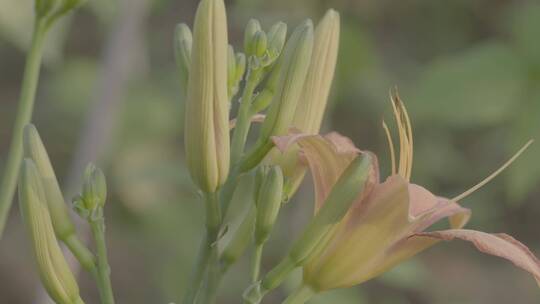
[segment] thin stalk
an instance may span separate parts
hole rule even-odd
[[[96,244],[97,258],[97,275],[96,279],[97,281],[101,299],[102,304],[115,304],[110,277],[111,272],[107,256],[107,251],[105,237],[105,226],[104,219],[102,218],[94,221],[90,221],[91,230]]]
[[[19,169],[23,155],[23,144],[22,142],[24,126],[31,121],[37,87],[38,83],[45,37],[48,28],[44,20],[38,20],[34,26],[30,49],[27,55],[22,84],[18,110],[15,119],[11,143],[7,158],[6,165],[0,189],[0,239],[1,239],[12,203],[17,181]]]
[[[260,244],[256,244],[253,255],[251,267],[251,282],[254,283],[258,281],[260,273],[261,264],[262,256],[264,246],[264,242]]]
[[[83,268],[89,272],[93,274],[96,270],[96,260],[94,255],[90,251],[80,240],[76,235],[72,235],[66,238],[67,239],[62,240]]]
[[[217,255],[217,248],[216,243],[221,223],[220,205],[219,204],[216,193],[206,193],[204,198],[205,202],[206,216],[206,230],[204,239],[199,249],[197,261],[194,267],[188,288],[184,297],[183,302],[185,304],[194,304],[204,279],[204,275],[212,259],[212,255]]]
[[[242,156],[251,124],[250,112],[251,104],[255,88],[257,87],[261,77],[261,71],[249,69],[245,87],[242,94],[239,110],[238,111],[236,124],[231,144],[231,163],[233,166],[237,164]]]
[[[310,300],[316,293],[310,286],[306,285],[302,285],[283,302],[282,304],[303,304]]]

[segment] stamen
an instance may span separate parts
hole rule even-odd
[[[383,119],[382,124],[383,128],[386,134],[387,139],[390,152],[391,160],[391,164],[392,168],[391,171],[391,175],[397,174],[396,173],[396,166],[395,151],[393,142],[391,134],[387,125]]]
[[[459,201],[471,194],[489,182],[497,176],[516,160],[534,141],[535,140],[529,140],[520,150],[505,163],[498,169],[491,174],[483,180],[468,190],[452,199],[454,201]]]
[[[407,135],[409,147],[408,145],[408,159],[407,174],[407,178],[409,181],[412,174],[413,154],[414,147],[413,138],[412,127],[408,113],[403,103],[397,94],[396,90],[396,95],[397,99],[399,102],[406,125]]]

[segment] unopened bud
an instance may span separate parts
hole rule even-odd
[[[254,19],[250,19],[247,24],[246,27],[244,37],[244,50],[246,54],[248,57],[255,54],[256,53],[256,49],[254,41],[255,36],[257,33],[262,31],[261,26],[258,20]]]
[[[340,18],[338,13],[333,10],[329,10],[317,26],[315,31],[313,52],[309,69],[300,99],[292,122],[292,126],[304,133],[311,134],[318,134],[321,125],[328,100],[336,65],[339,45],[340,25]],[[305,168],[298,159],[298,149],[291,149],[285,153],[271,153],[271,163],[280,165],[283,169],[287,182],[287,195],[290,196],[294,194],[303,180],[305,173]]]
[[[328,235],[332,230],[343,218],[355,200],[364,189],[367,180],[372,169],[372,160],[369,154],[365,153],[356,157],[338,179],[322,206],[314,217],[309,223],[300,237],[294,244],[289,254],[290,259],[298,266],[303,265],[314,252],[317,247]]]
[[[259,245],[266,241],[274,225],[280,210],[282,202],[283,180],[283,174],[279,166],[273,166],[266,171],[268,171],[257,192],[257,198],[256,202],[257,206],[257,215],[255,231],[255,242]]]
[[[48,206],[55,232],[60,239],[64,240],[75,232],[75,227],[69,215],[67,207],[47,152],[37,130],[33,124],[27,124],[24,129],[23,136],[24,156],[31,159],[37,168],[40,177],[42,182],[46,199],[44,201]]]
[[[253,230],[255,222],[256,213],[253,205],[246,214],[235,232],[233,236],[225,246],[221,255],[221,258],[224,265],[231,265],[235,263],[244,253],[247,247],[251,242],[253,234]]]
[[[263,57],[267,49],[267,43],[268,43],[266,34],[262,31],[259,31],[254,35],[253,40],[253,54],[257,57]]]
[[[303,86],[305,81],[311,58],[313,43],[313,26],[311,21],[309,19],[296,28],[286,45],[280,65],[280,76],[276,91],[266,118],[262,126],[260,140],[265,142],[269,141],[271,136],[280,135],[286,133],[291,124]]]
[[[229,139],[229,104],[227,84],[227,27],[225,7],[222,0],[202,0],[198,7],[194,23],[193,44],[188,87],[188,95],[185,110],[185,148],[188,168],[195,183],[203,192],[215,192],[219,186],[223,184],[228,174],[230,154]]]
[[[282,50],[284,46],[286,39],[287,29],[287,25],[282,22],[278,22],[271,27],[268,33],[268,51],[270,56],[274,59],[278,57]]]
[[[87,210],[94,210],[97,208],[103,208],[105,204],[106,200],[107,192],[107,188],[105,176],[101,170],[92,164],[88,164],[85,170],[83,178],[83,185],[81,197],[85,206]]]
[[[182,94],[186,94],[187,86],[189,75],[189,67],[191,63],[192,37],[191,31],[187,25],[183,23],[176,25],[174,40],[174,47],[175,59],[177,67],[179,72],[182,92]]]
[[[58,243],[47,207],[45,191],[43,187],[39,172],[33,161],[29,159],[25,159],[22,164],[19,185],[19,202],[21,206],[21,213],[29,235],[32,245],[32,249],[37,263],[37,267],[41,282],[49,295],[56,303],[62,304],[83,303],[79,295],[79,289],[75,279],[63,255]]]
[[[329,10],[325,15],[318,25],[315,31],[313,53],[310,66],[305,83],[300,101],[293,120],[293,126],[306,133],[311,134],[318,134],[328,100],[336,65],[339,45],[340,27],[340,18],[338,13],[333,10]]]

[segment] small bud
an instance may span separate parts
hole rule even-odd
[[[303,86],[305,81],[311,58],[313,43],[313,26],[311,21],[307,20],[295,29],[285,48],[279,70],[279,80],[276,91],[266,118],[261,128],[260,140],[264,142],[269,141],[271,136],[280,135],[286,133],[291,124]]]
[[[277,89],[279,83],[280,77],[280,66],[279,61],[274,68],[273,72],[272,72],[267,80],[263,89],[256,97],[251,106],[250,110],[253,115],[258,113],[266,109],[271,103]]]
[[[85,170],[83,180],[83,186],[82,193],[81,197],[85,206],[87,210],[94,210],[99,207],[102,208],[104,207],[106,200],[107,192],[107,188],[105,176],[101,170],[97,168],[92,164],[88,164]]]
[[[262,31],[259,31],[254,35],[253,40],[253,55],[257,57],[263,57],[267,49],[267,43],[268,43],[266,34]]]
[[[287,25],[282,22],[278,22],[271,27],[268,33],[268,49],[270,56],[274,59],[278,57],[282,50],[284,46],[286,39],[287,29]]]
[[[232,45],[228,45],[228,51],[227,56],[228,54],[227,63],[227,71],[228,73],[227,78],[229,97],[231,97],[232,91],[235,85],[236,77],[236,59],[234,49]]]
[[[31,159],[36,166],[43,185],[44,191],[46,198],[45,200],[48,207],[56,235],[63,241],[75,233],[75,227],[69,215],[67,207],[47,152],[37,130],[33,124],[27,124],[24,129],[23,136],[24,156]]]
[[[176,25],[174,40],[174,45],[175,59],[177,66],[179,72],[182,92],[184,94],[186,94],[187,86],[189,75],[189,67],[191,63],[192,37],[191,31],[187,25],[183,23]]]
[[[257,215],[255,231],[255,242],[259,245],[263,243],[267,240],[277,218],[282,202],[283,180],[283,175],[280,167],[274,166],[266,170],[268,171],[257,192],[258,196],[256,201],[257,207]]]
[[[237,84],[242,80],[246,70],[246,58],[244,54],[242,53],[237,53],[236,56],[236,71],[235,80]]]
[[[245,30],[244,41],[244,50],[246,54],[248,57],[255,54],[256,53],[255,49],[256,49],[254,41],[254,38],[257,33],[262,31],[259,21],[255,19],[250,19],[247,25]]]
[[[289,258],[298,266],[302,266],[316,250],[315,249],[325,240],[336,225],[340,222],[347,212],[354,201],[363,190],[369,177],[372,165],[371,157],[367,153],[356,157],[349,165],[332,188],[324,203],[315,216],[309,223],[298,240],[294,244],[289,254]]]
[[[21,206],[21,212],[29,236],[32,244],[32,249],[34,253],[41,282],[52,299],[57,303],[62,304],[83,303],[79,295],[79,289],[75,279],[64,257],[57,241],[49,213],[47,208],[45,191],[43,187],[39,172],[33,161],[29,159],[25,159],[22,164],[19,185],[19,202]]]
[[[225,7],[222,0],[202,0],[197,10],[194,24],[193,43],[188,90],[185,112],[185,147],[187,164],[193,180],[198,187],[204,192],[215,192],[219,186],[223,184],[228,174],[230,153],[229,140],[229,102],[227,86],[227,27]]]

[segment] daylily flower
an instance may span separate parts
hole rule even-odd
[[[488,182],[508,166],[526,149],[530,142],[498,170],[473,188],[452,199],[436,196],[422,186],[410,183],[413,159],[413,140],[411,124],[406,109],[396,94],[391,100],[398,128],[399,142],[399,153],[396,158],[392,138],[387,127],[383,122],[389,141],[392,163],[392,173],[384,182],[380,182],[378,168],[375,162],[371,178],[367,182],[364,193],[360,194],[328,242],[323,244],[304,267],[304,286],[315,292],[358,285],[377,276],[435,244],[440,240],[460,239],[473,243],[479,251],[507,259],[522,269],[531,273],[540,285],[540,262],[527,247],[507,234],[492,234],[463,228],[471,216],[471,211],[461,206],[458,202]],[[313,177],[316,195],[315,212],[319,209],[338,178],[351,161],[360,153],[371,153],[361,151],[355,147],[349,139],[336,133],[331,133],[325,136],[294,133],[287,136],[274,138],[274,142],[281,151],[285,151],[296,143],[300,146],[300,157],[309,168]],[[449,219],[450,229],[430,232],[426,229],[443,219]]]

